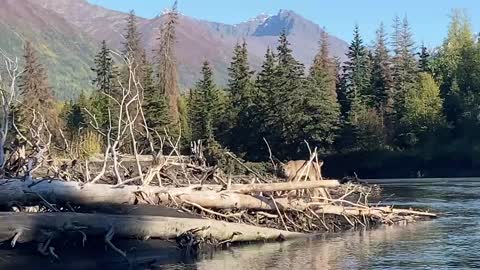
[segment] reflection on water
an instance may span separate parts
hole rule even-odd
[[[384,181],[384,186],[387,197],[383,203],[406,207],[415,206],[443,213],[442,217],[436,220],[401,226],[384,227],[369,231],[356,231],[325,235],[290,242],[252,245],[230,249],[206,256],[195,263],[186,260],[171,250],[163,249],[153,245],[143,244],[136,246],[139,257],[134,260],[138,263],[149,262],[136,265],[133,269],[189,269],[216,270],[225,269],[234,270],[247,269],[251,270],[270,269],[474,269],[480,268],[480,179],[448,180],[432,183],[423,179],[423,183]],[[89,251],[96,255],[89,257],[84,254],[76,254],[82,258],[79,262],[72,258],[68,266],[69,270],[80,269],[128,269],[127,265],[118,260],[114,262],[102,255],[95,256],[104,252]],[[35,267],[27,269],[48,269],[33,263],[32,255],[11,256],[24,262],[32,260],[29,264]],[[0,250],[0,269],[2,269],[2,254]]]

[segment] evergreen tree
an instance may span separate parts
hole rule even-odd
[[[89,107],[86,108],[95,116],[96,121],[103,132],[106,132],[109,127],[110,121],[110,117],[112,122],[113,123],[118,122],[118,115],[119,109],[115,102],[103,92],[99,91],[94,91],[91,95],[88,103]],[[88,122],[94,119],[90,119],[91,116],[87,116]],[[115,124],[111,124],[113,129],[117,128]]]
[[[148,127],[156,131],[160,134],[164,134],[164,129],[168,127],[172,122],[168,103],[167,98],[164,93],[161,92],[156,89],[152,78],[153,72],[151,65],[148,65],[146,71],[146,76],[147,80],[144,81],[144,92],[145,94],[143,107],[144,109],[145,119]]]
[[[285,154],[295,154],[299,152],[300,146],[303,142],[296,132],[296,130],[300,130],[301,123],[305,121],[301,106],[304,104],[303,99],[305,88],[304,66],[294,58],[285,31],[283,31],[279,38],[279,44],[277,48],[277,62],[274,73],[276,91],[273,97],[276,112],[271,113],[273,122],[273,131],[279,142],[283,142]]]
[[[103,40],[101,44],[101,48],[94,61],[95,66],[91,69],[95,74],[95,78],[92,80],[97,90],[90,96],[90,106],[88,109],[94,113],[97,121],[100,126],[105,132],[109,124],[109,109],[111,110],[110,115],[114,118],[118,117],[116,112],[120,111],[116,108],[116,104],[111,98],[120,98],[120,95],[117,82],[117,73],[115,69],[114,64],[109,48],[108,48],[105,40]]]
[[[178,83],[177,64],[175,54],[176,30],[178,23],[177,1],[175,1],[172,10],[167,13],[166,18],[162,26],[158,40],[159,42],[159,47],[157,52],[158,82],[160,94],[164,95],[168,101],[169,113],[172,119],[176,124],[179,120],[179,111],[178,104],[180,93]]]
[[[232,61],[228,70],[229,79],[228,80],[227,90],[230,92],[233,107],[239,112],[247,108],[252,102],[253,95],[252,94],[252,81],[251,81],[253,73],[250,69],[248,62],[248,54],[247,45],[245,41],[241,45],[237,44],[234,49]]]
[[[130,63],[132,70],[129,70],[128,66],[123,66],[121,74],[121,78],[124,88],[130,89],[131,95],[134,96],[138,94],[139,102],[143,104],[144,88],[145,86],[151,78],[149,78],[150,74],[147,72],[149,65],[146,54],[141,42],[141,35],[137,27],[137,19],[133,10],[131,11],[127,19],[127,25],[125,31],[125,39],[123,43],[124,48],[123,53]],[[131,72],[134,71],[135,78],[133,78]],[[135,111],[130,114],[134,115]]]
[[[216,128],[216,124],[219,118],[220,118],[221,110],[218,91],[213,81],[213,74],[209,62],[206,60],[203,64],[201,72],[202,77],[196,84],[195,88],[190,93],[189,101],[190,117],[190,124],[192,131],[192,138],[194,141],[199,140],[210,140],[214,139]]]
[[[349,47],[347,54],[348,59],[343,68],[344,78],[344,94],[347,100],[347,110],[349,115],[354,114],[359,106],[366,106],[366,104],[370,104],[373,99],[373,95],[371,85],[371,78],[370,80],[371,73],[369,63],[368,51],[367,50],[360,35],[358,25],[356,25],[354,31],[354,37]]]
[[[127,25],[125,31],[125,40],[123,43],[124,48],[122,53],[128,58],[136,60],[138,64],[142,56],[145,52],[141,44],[141,36],[137,28],[137,18],[133,9],[129,14],[127,21]]]
[[[94,60],[95,67],[92,68],[92,70],[95,74],[95,78],[93,80],[94,85],[96,86],[97,90],[107,94],[111,96],[116,96],[116,81],[115,83],[116,73],[114,67],[113,59],[112,59],[109,48],[108,48],[105,40],[103,40],[101,44],[101,48],[99,52],[96,56]]]
[[[131,11],[127,19],[127,25],[125,31],[125,39],[123,43],[124,47],[123,51],[124,55],[127,59],[127,65],[124,65],[121,71],[121,79],[123,88],[129,93],[127,100],[137,99],[133,102],[127,102],[125,105],[124,112],[130,114],[130,116],[138,115],[140,107],[145,107],[144,103],[145,95],[154,95],[146,92],[151,91],[156,91],[152,85],[152,78],[151,65],[148,60],[145,50],[141,41],[141,35],[138,29],[138,23],[134,11]],[[138,131],[135,136],[143,137],[146,132],[142,117],[136,117],[134,124],[134,130]],[[123,146],[124,147],[123,151],[132,152],[134,141],[129,138],[125,138]],[[122,115],[119,117],[126,117],[126,115]],[[138,138],[139,140],[145,138]]]
[[[321,32],[320,43],[320,48],[316,55],[315,55],[313,64],[310,68],[309,76],[314,78],[325,79],[326,87],[328,88],[332,95],[336,96],[336,85],[337,65],[336,60],[330,57],[329,52],[329,36],[325,29]]]
[[[247,146],[251,140],[255,140],[255,133],[252,129],[252,121],[255,113],[253,108],[254,94],[254,89],[252,79],[253,71],[251,71],[248,62],[248,56],[247,45],[244,41],[243,44],[237,44],[234,49],[232,61],[229,68],[228,67],[229,75],[227,90],[230,95],[230,101],[231,105],[229,110],[232,114],[230,121],[233,125],[228,141],[231,148],[238,153],[246,151]]]
[[[333,59],[329,55],[328,34],[323,30],[320,43],[320,49],[315,57],[314,62],[310,69],[304,100],[303,110],[305,123],[304,122],[302,132],[306,140],[324,149],[328,149],[333,143],[339,130],[340,110],[336,95],[336,67]]]
[[[419,55],[419,71],[422,72],[427,72],[431,73],[430,60],[431,56],[429,52],[427,47],[425,47],[422,43],[421,50],[421,51]]]
[[[275,76],[276,58],[273,52],[270,48],[267,48],[264,61],[262,65],[261,70],[258,75],[255,82],[255,86],[257,94],[255,97],[255,103],[257,105],[259,112],[257,116],[259,122],[261,122],[265,124],[271,122],[274,115],[275,109],[277,105],[274,98],[276,93],[275,80]]]
[[[249,159],[256,160],[268,153],[263,138],[265,138],[274,146],[279,138],[276,138],[272,128],[277,118],[277,113],[276,109],[277,105],[275,79],[276,57],[273,51],[268,47],[261,69],[256,78],[255,83],[255,92],[253,104],[254,104],[252,121],[250,125],[256,139],[248,142],[248,144],[251,150],[248,151]]]
[[[341,85],[342,86],[340,98],[345,99],[341,101],[342,111],[344,113],[342,134],[339,143],[341,148],[348,150],[371,150],[373,145],[380,146],[382,141],[377,138],[382,136],[382,122],[376,110],[372,109],[375,100],[372,88],[370,56],[360,36],[358,26],[355,26],[354,37],[347,54],[348,59],[343,68],[343,75]]]
[[[24,71],[21,76],[19,82],[19,91],[20,99],[24,101],[19,104],[18,105],[15,110],[15,121],[24,133],[24,135],[28,135],[26,132],[30,125],[42,125],[37,114],[40,113],[47,122],[50,130],[54,134],[58,131],[61,126],[55,106],[54,96],[51,88],[48,83],[47,74],[42,64],[38,61],[35,50],[30,42],[26,42],[24,49],[24,58],[25,64]],[[34,124],[33,122],[35,118],[36,122]]]
[[[81,130],[88,127],[88,124],[90,120],[88,115],[85,114],[84,108],[90,109],[90,104],[88,98],[83,91],[78,98],[76,102],[70,103],[67,107],[67,112],[65,116],[66,118],[66,126],[71,136],[78,136]]]
[[[405,96],[411,89],[415,89],[417,82],[417,77],[418,65],[415,58],[414,47],[414,43],[407,18],[405,17],[400,24],[400,18],[396,17],[394,25],[394,50],[395,54],[393,60],[393,76],[394,98],[394,117],[396,121],[401,118],[404,112],[405,104]]]
[[[374,102],[375,108],[379,111],[381,115],[386,116],[392,112],[393,98],[391,61],[388,50],[385,29],[382,23],[376,33],[376,40],[374,50],[372,73],[372,85],[374,97]]]

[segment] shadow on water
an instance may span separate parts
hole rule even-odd
[[[387,181],[383,183],[385,195],[394,194],[385,199],[385,203],[406,207],[420,207],[445,214],[436,220],[400,226],[383,227],[368,231],[356,231],[318,236],[307,239],[280,243],[258,244],[231,248],[210,254],[204,254],[197,260],[193,260],[175,248],[175,243],[129,241],[118,243],[119,247],[125,249],[134,263],[133,269],[249,269],[253,270],[260,269],[471,269],[480,268],[480,229],[480,181],[468,179],[463,181],[424,182],[418,183],[412,182],[406,183]],[[125,260],[109,250],[105,251],[105,245],[101,243],[99,245],[60,252],[62,261],[53,263],[46,258],[38,256],[33,249],[0,250],[0,269],[117,269],[129,269]]]

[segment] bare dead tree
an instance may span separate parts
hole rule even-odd
[[[20,69],[17,57],[9,57],[4,50],[0,49],[0,61],[3,66],[0,70],[0,99],[1,113],[2,113],[0,121],[0,172],[4,173],[6,161],[6,142],[11,125],[10,123],[11,111],[16,99],[17,80],[23,71]]]

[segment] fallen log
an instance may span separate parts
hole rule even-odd
[[[308,207],[308,203],[301,199],[275,198],[273,201],[271,198],[257,195],[249,195],[227,192],[227,193],[207,191],[202,191],[200,192],[195,192],[180,194],[174,197],[169,198],[164,196],[161,197],[160,202],[173,198],[177,203],[186,202],[194,203],[200,205],[205,208],[220,209],[236,209],[243,210],[247,209],[252,210],[275,211],[277,208],[282,211],[289,210],[297,210],[299,211],[304,210]]]
[[[390,214],[395,214],[401,216],[407,215],[414,216],[421,216],[433,218],[437,218],[437,214],[426,212],[402,209],[396,209],[389,207],[351,207],[332,205],[316,205],[318,208],[314,211],[319,214],[332,214],[336,215],[357,216],[364,216],[385,217]]]
[[[222,185],[194,185],[187,187],[173,187],[139,186],[133,185],[117,186],[105,184],[83,184],[76,182],[67,182],[55,180],[25,181],[12,179],[0,181],[0,205],[8,205],[12,202],[24,203],[39,201],[41,196],[50,203],[64,203],[68,202],[76,204],[125,204],[152,203],[156,204],[167,201],[176,197],[199,204],[205,207],[210,207],[219,209],[230,208],[268,210],[274,209],[261,197],[257,196],[244,195],[249,193],[318,188],[319,187],[332,187],[338,185],[338,181],[334,180],[326,181],[309,181],[293,183],[251,184],[243,185],[239,184],[231,185],[230,189],[225,191]],[[139,201],[138,193],[148,198],[145,202]],[[204,205],[198,200],[210,201]],[[284,209],[289,207],[284,203],[280,203]]]
[[[81,241],[83,236],[92,237],[100,237],[105,236],[109,233],[113,233],[115,238],[128,239],[153,239],[168,240],[175,239],[184,233],[195,231],[195,235],[205,238],[212,238],[218,241],[228,241],[233,242],[256,241],[297,238],[305,236],[305,234],[253,226],[244,224],[231,223],[208,219],[199,219],[147,216],[112,215],[98,214],[63,213],[39,213],[35,214],[19,213],[0,213],[0,242],[13,240],[14,238],[16,242],[45,241],[54,236],[59,237],[63,234],[76,233]]]
[[[267,184],[233,184],[229,190],[235,191],[235,192],[247,194],[250,193],[268,192],[279,191],[287,191],[303,189],[328,188],[337,187],[341,184],[336,180],[322,180],[320,181],[314,181],[292,182],[269,183]]]

